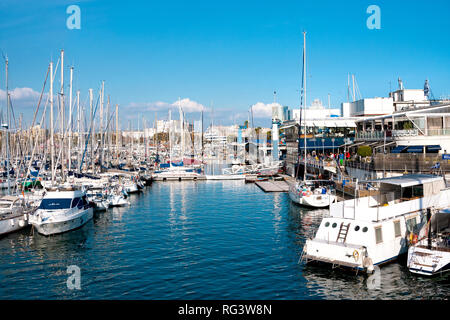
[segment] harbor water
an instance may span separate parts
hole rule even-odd
[[[257,186],[239,181],[200,181],[196,182],[155,182],[142,193],[130,196],[131,206],[122,208],[116,208],[95,215],[94,219],[80,229],[60,235],[45,237],[35,233],[29,228],[0,238],[0,299],[446,299],[450,293],[449,277],[425,278],[408,273],[405,263],[396,262],[381,268],[379,286],[371,286],[367,276],[333,270],[329,267],[305,266],[298,263],[306,237],[314,233],[327,210],[307,210],[291,203],[286,193],[264,193]],[[80,289],[70,290],[67,285],[69,275],[66,268],[74,265],[80,268]]]

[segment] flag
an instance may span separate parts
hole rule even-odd
[[[439,162],[437,163],[433,166],[432,165],[431,169],[439,169],[440,167],[440,163]]]

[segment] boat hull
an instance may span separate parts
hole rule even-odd
[[[67,219],[62,219],[58,221],[44,222],[32,222],[32,225],[37,229],[38,233],[46,236],[51,235],[64,233],[73,230],[77,229],[81,227],[93,218],[93,209],[94,208],[90,207],[74,215]]]
[[[8,218],[3,218],[5,219],[0,220],[0,236],[2,236],[19,230],[24,228],[28,226],[28,218],[27,214],[23,214],[25,215],[21,215]]]

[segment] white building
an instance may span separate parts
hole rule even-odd
[[[311,104],[311,106],[306,109],[306,119],[320,119],[334,117],[338,117],[342,114],[341,113],[339,109],[326,108],[319,99],[315,99]],[[298,121],[300,118],[300,109],[294,109],[293,112],[293,119]]]
[[[401,79],[399,79],[399,89],[389,93],[389,97],[381,97],[361,99],[353,102],[345,102],[341,104],[342,117],[368,117],[386,115],[391,114],[395,112],[427,107],[431,105],[425,94],[424,89],[406,89],[403,87],[403,83]]]

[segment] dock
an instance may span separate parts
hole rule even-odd
[[[289,190],[289,184],[284,181],[258,181],[254,183],[265,192],[288,192]]]

